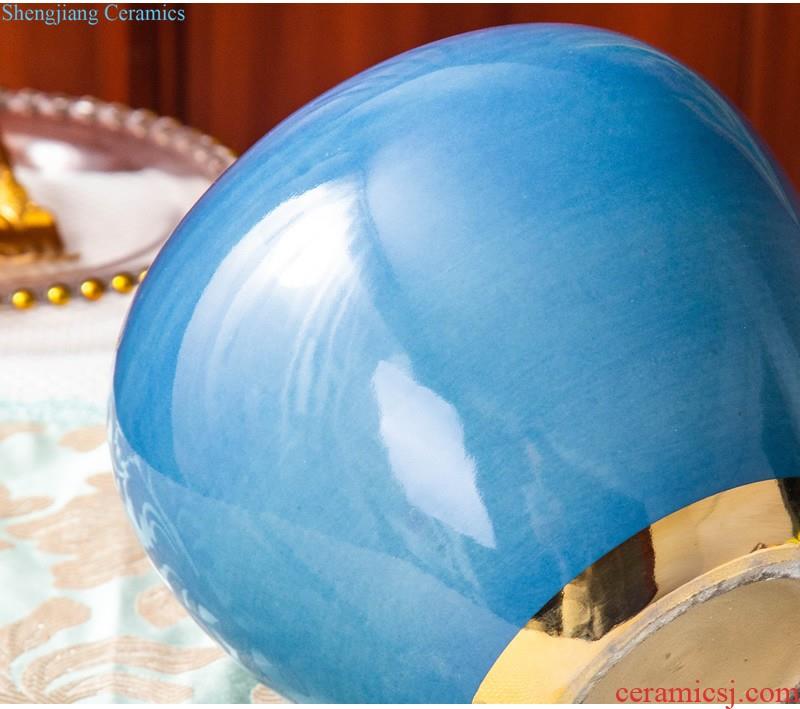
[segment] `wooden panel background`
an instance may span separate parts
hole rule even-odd
[[[401,51],[454,33],[514,22],[567,22],[588,24],[624,32],[671,53],[714,83],[743,110],[778,156],[796,184],[800,183],[800,5],[559,5],[537,4],[507,5],[380,5],[187,5],[185,23],[101,23],[95,27],[75,24],[47,27],[34,23],[0,22],[0,85],[95,95],[174,115],[212,134],[239,151],[313,97],[360,70]]]

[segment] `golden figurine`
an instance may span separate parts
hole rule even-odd
[[[16,179],[13,172],[9,153],[0,137],[0,260],[12,259],[25,261],[63,256],[64,247],[58,231],[55,218],[51,213],[31,200],[25,189]]]

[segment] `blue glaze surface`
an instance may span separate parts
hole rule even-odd
[[[500,28],[452,38],[397,57],[343,84],[296,114],[259,142],[203,197],[166,245],[133,303],[116,360],[111,421],[115,468],[130,514],[153,560],[196,618],[253,670],[290,698],[339,701],[469,701],[493,662],[530,616],[578,572],[652,521],[710,494],[759,479],[798,474],[800,377],[800,235],[795,196],[733,108],[695,74],[652,48],[618,35],[580,27],[543,25]]]

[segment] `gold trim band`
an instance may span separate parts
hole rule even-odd
[[[681,592],[699,578],[736,559],[745,559],[754,552],[781,545],[795,546],[800,538],[800,477],[752,483],[708,497],[668,515],[614,549],[572,580],[521,629],[506,647],[486,674],[473,699],[473,703],[539,703],[572,702],[578,677],[587,678],[588,668],[606,660],[616,641],[636,620],[654,612],[663,599]]]

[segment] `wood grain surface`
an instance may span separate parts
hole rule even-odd
[[[366,67],[412,47],[456,33],[514,22],[570,22],[608,28],[637,37],[679,58],[721,89],[751,120],[795,182],[800,185],[800,149],[797,136],[800,125],[800,5],[650,5],[638,4],[568,5],[533,4],[367,5],[185,5],[186,20],[181,23],[139,23],[101,22],[93,27],[77,22],[48,28],[40,23],[0,21],[0,85],[91,95],[153,109],[191,123],[240,151],[313,97]]]

